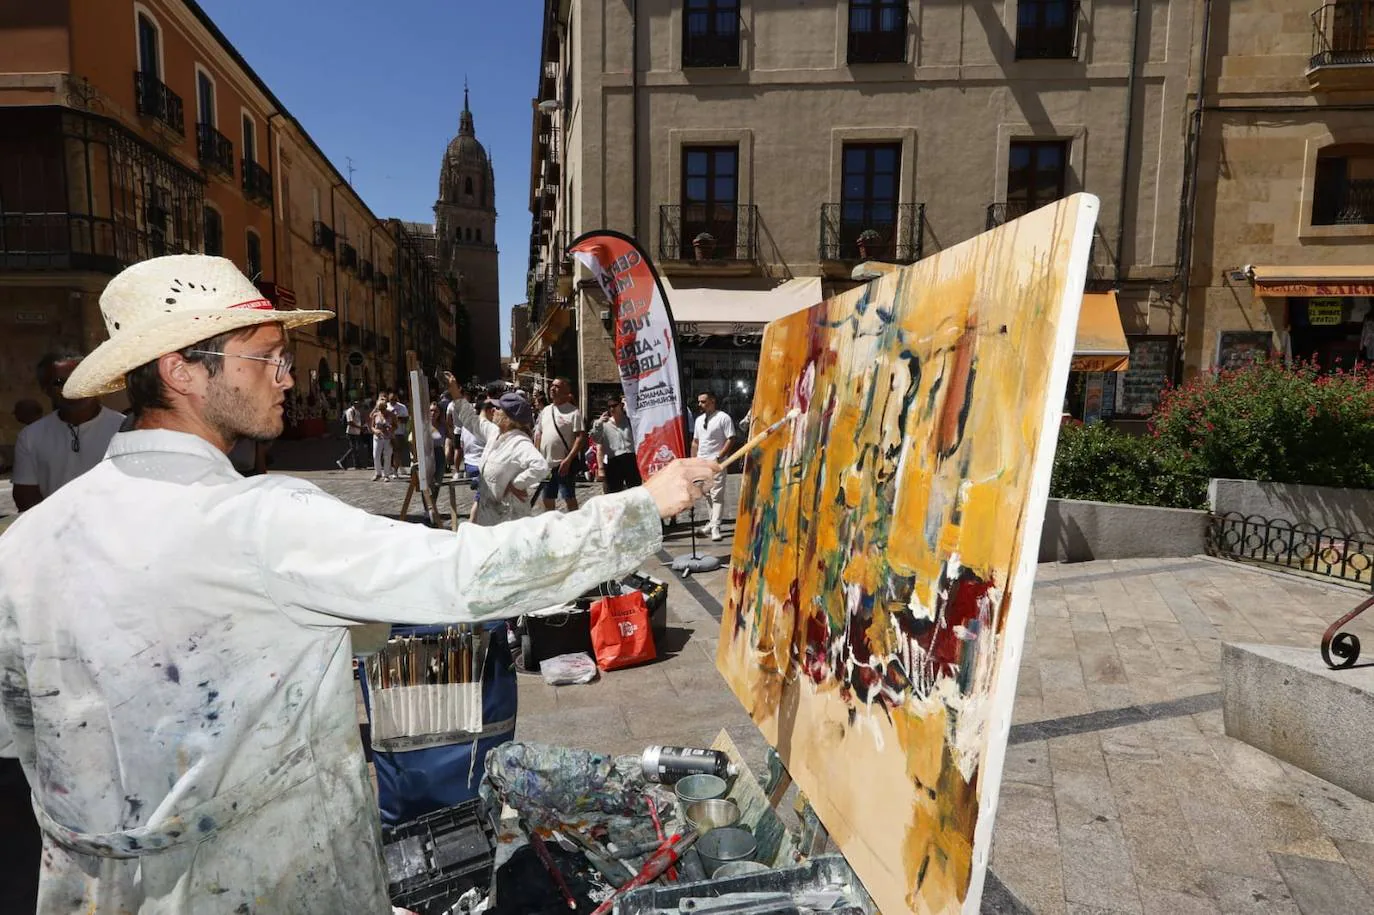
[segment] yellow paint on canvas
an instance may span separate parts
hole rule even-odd
[[[1048,457],[1040,453],[1041,431],[1064,384],[1050,373],[1064,333],[1069,246],[1081,212],[1072,199],[772,324],[765,335],[752,416],[759,427],[798,407],[803,414],[787,434],[772,437],[752,456],[741,499],[717,664],[884,912],[951,912],[963,907],[975,872],[974,849],[982,809],[981,774],[996,732],[991,723],[1011,710],[995,705],[1003,657],[1032,488]]]

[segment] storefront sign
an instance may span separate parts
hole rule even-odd
[[[1338,298],[1316,298],[1308,301],[1307,308],[1308,324],[1314,326],[1332,326],[1342,324],[1343,314],[1343,301]]]
[[[1233,369],[1268,360],[1272,354],[1273,334],[1267,331],[1228,331],[1219,334],[1217,355],[1215,367],[1219,369]]]
[[[634,240],[618,233],[602,230],[581,235],[570,247],[568,252],[591,271],[610,305],[617,363],[636,444],[636,459],[643,477],[650,477],[674,458],[686,456],[686,447],[676,341],[671,313],[650,259]]]
[[[1137,337],[1128,339],[1130,351],[1128,370],[1122,374],[1116,398],[1119,404],[1118,417],[1145,418],[1153,415],[1157,408],[1163,391],[1173,371],[1176,338],[1169,336]]]

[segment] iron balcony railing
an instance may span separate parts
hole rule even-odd
[[[1225,558],[1280,567],[1313,575],[1339,579],[1369,587],[1374,581],[1374,534],[1317,527],[1311,524],[1232,513],[1211,516],[1205,545],[1209,554]]]
[[[986,229],[989,230],[1019,217],[1026,215],[1033,210],[1045,205],[1051,201],[1035,202],[1020,200],[992,203],[987,206]]]
[[[343,343],[350,345],[358,345],[361,337],[361,329],[355,322],[345,322],[343,330]]]
[[[356,268],[358,261],[356,249],[346,241],[339,242],[338,253],[339,265],[345,269],[351,269]]]
[[[1075,59],[1078,55],[1078,27],[1080,8],[1078,0],[1020,0],[1017,4],[1017,27],[1015,53],[1016,59]]]
[[[336,236],[334,231],[329,225],[317,220],[312,223],[312,245],[317,248],[323,249],[333,253],[335,249]]]
[[[1324,4],[1311,14],[1313,26],[1313,52],[1309,62],[1309,69],[1329,66],[1374,65],[1374,0],[1345,0],[1341,2]]]
[[[232,142],[211,125],[203,122],[197,124],[197,151],[200,162],[207,170],[219,172],[231,178],[234,172],[234,159]]]
[[[848,261],[875,260],[896,263],[910,263],[922,258],[925,224],[923,203],[849,203],[823,203],[821,213],[821,231],[819,257],[821,261]]]
[[[136,70],[134,74],[136,107],[138,114],[152,118],[164,124],[181,136],[185,135],[184,107],[181,97],[160,81],[155,75]]]
[[[660,205],[659,256],[661,260],[682,261],[697,260],[758,261],[757,225],[757,206],[750,204],[721,203],[717,204]]]
[[[359,269],[359,279],[365,283],[371,281],[373,277],[373,265],[371,261],[365,259],[360,262]]]
[[[1318,185],[1315,189],[1312,221],[1314,225],[1365,225],[1374,224],[1374,179],[1347,179],[1340,182],[1329,182],[1327,186]]]
[[[894,3],[885,3],[875,0],[867,5],[850,3],[847,44],[847,63],[905,62],[906,50],[908,5],[905,1]]]
[[[169,241],[164,227],[148,224],[139,229],[128,223],[118,223],[112,219],[61,212],[0,212],[0,270],[86,270],[113,275],[134,262],[166,254],[189,253],[185,245]]]
[[[273,191],[271,175],[269,171],[252,160],[246,158],[241,161],[242,175],[242,185],[246,196],[253,202],[265,207],[271,205],[273,198]]]

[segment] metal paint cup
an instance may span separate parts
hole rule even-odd
[[[757,851],[756,840],[750,832],[737,826],[730,826],[714,829],[702,836],[696,843],[696,848],[706,871],[714,875],[720,867],[735,862],[752,860]]]
[[[749,875],[770,870],[767,865],[753,861],[735,861],[730,863],[723,865],[712,874],[712,879],[718,879]]]
[[[725,796],[728,786],[724,779],[714,775],[706,774],[694,774],[681,779],[677,782],[674,789],[677,797],[684,808],[694,802],[721,798]]]
[[[702,834],[716,828],[734,826],[739,822],[741,815],[740,809],[734,801],[722,797],[703,801],[697,801],[687,805],[685,809],[685,816],[689,824]]]

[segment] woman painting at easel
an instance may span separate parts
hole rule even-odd
[[[517,392],[508,392],[485,402],[493,408],[493,419],[488,420],[475,410],[452,374],[446,372],[444,377],[455,408],[456,420],[464,428],[483,437],[487,443],[480,467],[477,504],[473,517],[473,523],[486,526],[533,514],[530,502],[534,487],[550,477],[549,465],[533,442],[531,434],[534,417],[530,404]]]

